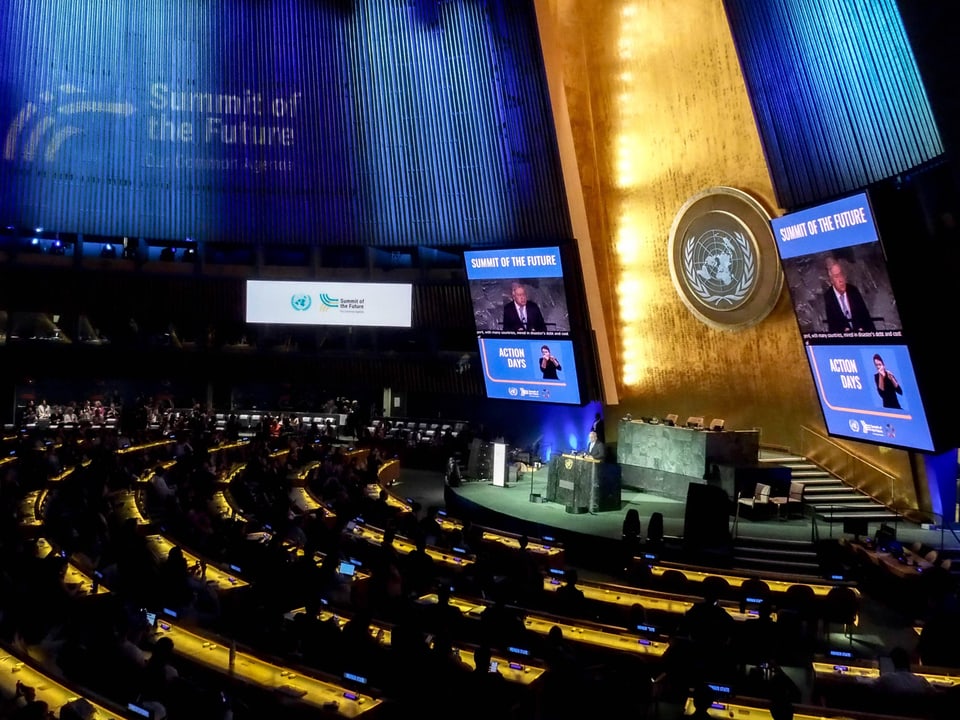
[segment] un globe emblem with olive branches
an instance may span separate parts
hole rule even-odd
[[[295,294],[291,296],[291,306],[295,311],[302,312],[309,310],[312,305],[312,299],[310,295],[306,294]]]
[[[752,245],[741,232],[729,232],[713,228],[699,235],[691,235],[686,238],[682,247],[684,277],[689,289],[701,302],[718,310],[728,310],[738,307],[748,298],[756,280],[757,260]]]
[[[668,240],[669,271],[673,285],[681,301],[696,318],[713,328],[728,331],[743,330],[759,323],[773,310],[781,293],[783,276],[770,223],[770,214],[758,200],[742,190],[724,185],[704,189],[687,199],[674,217]]]

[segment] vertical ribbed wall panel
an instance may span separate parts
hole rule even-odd
[[[485,244],[564,239],[571,234],[531,0],[366,0],[349,3],[288,0],[10,0],[0,6],[0,183],[0,223],[94,234],[221,241],[395,246]]]
[[[790,209],[837,196],[914,168],[943,154],[944,148],[895,0],[725,0],[725,6],[780,206]]]

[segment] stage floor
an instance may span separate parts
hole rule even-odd
[[[503,516],[544,528],[539,534],[556,535],[550,529],[571,533],[577,533],[616,540],[621,538],[623,520],[629,509],[636,509],[640,517],[644,535],[653,512],[661,512],[664,520],[664,532],[666,536],[680,537],[684,535],[685,502],[644,492],[638,488],[624,486],[621,490],[620,510],[579,514],[567,513],[564,505],[551,502],[538,503],[529,501],[531,494],[538,494],[541,498],[546,496],[548,467],[545,465],[533,473],[523,473],[519,482],[513,479],[506,487],[498,487],[487,481],[471,481],[454,488],[447,488],[447,503],[467,503],[476,512]],[[745,537],[764,537],[786,539],[809,540],[811,536],[811,520],[803,519],[754,521],[740,517],[737,535]],[[729,529],[734,532],[734,516],[729,517]],[[821,535],[826,531],[829,538],[828,528],[821,528]]]

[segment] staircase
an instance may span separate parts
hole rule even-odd
[[[792,540],[786,539],[737,537],[734,542],[732,564],[734,569],[751,573],[764,574],[775,573],[821,577],[821,565],[815,544],[808,540]]]
[[[896,514],[874,498],[846,484],[839,478],[801,456],[769,454],[759,460],[763,464],[773,464],[790,468],[792,479],[805,483],[803,504],[806,511],[815,513],[818,521],[830,523],[842,523],[846,521],[859,521],[869,523],[880,523],[895,520]]]

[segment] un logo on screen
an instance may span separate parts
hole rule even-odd
[[[302,312],[309,310],[312,305],[312,300],[309,294],[294,294],[291,298],[291,306],[295,311]]]
[[[765,318],[776,304],[782,287],[783,277],[770,224],[770,216],[756,200],[742,191],[726,187],[706,189],[688,200],[675,217],[669,240],[670,271],[674,285],[686,306],[703,322],[719,329],[741,329],[756,324]]]

